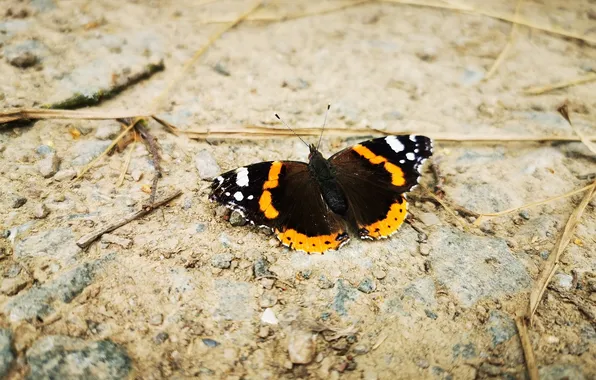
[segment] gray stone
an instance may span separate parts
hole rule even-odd
[[[274,276],[274,274],[270,271],[269,270],[269,264],[265,258],[263,257],[259,257],[255,262],[253,265],[253,273],[256,279],[257,278],[265,278]]]
[[[211,181],[221,173],[221,170],[215,159],[209,151],[205,150],[200,150],[195,157],[195,165],[200,179],[205,180]]]
[[[489,318],[487,324],[487,328],[491,336],[492,340],[492,344],[493,348],[502,343],[508,340],[517,334],[517,331],[515,323],[508,315],[502,312],[497,310],[490,311]]]
[[[81,250],[76,244],[74,236],[72,232],[69,228],[60,228],[46,231],[28,237],[18,242],[15,246],[14,254],[17,258],[44,257],[52,257],[64,261],[71,261]]]
[[[63,336],[46,336],[35,342],[27,352],[26,356],[30,369],[27,379],[99,379],[106,380],[127,378],[132,368],[132,362],[125,349],[109,340],[91,342],[80,339]]]
[[[165,332],[159,332],[153,339],[154,343],[158,345],[162,344],[163,343],[169,338],[169,334]]]
[[[11,343],[12,337],[11,331],[7,329],[0,328],[0,378],[5,378],[9,371],[11,367],[15,357],[12,347]]]
[[[551,365],[545,366],[539,369],[539,376],[541,380],[565,380],[569,379],[578,380],[583,380],[586,378],[582,372],[581,368],[579,366],[571,364],[555,364]]]
[[[412,298],[416,301],[423,305],[431,307],[435,307],[437,303],[435,295],[436,291],[435,285],[431,277],[424,277],[414,281],[403,290],[404,298],[408,297]]]
[[[216,268],[223,269],[225,269],[230,268],[231,264],[231,260],[232,261],[234,257],[232,254],[228,253],[224,253],[222,254],[217,254],[212,257],[211,261],[211,265]]]
[[[72,161],[72,166],[81,166],[87,164],[97,157],[106,150],[111,143],[110,141],[87,140],[83,141],[80,141],[75,144],[72,149],[74,150],[75,157]]]
[[[220,343],[212,339],[207,338],[203,338],[202,341],[206,346],[210,348],[214,348],[220,345]]]
[[[39,173],[45,178],[49,178],[53,176],[58,172],[61,162],[61,158],[54,154],[49,154],[39,161],[37,165]]]
[[[233,210],[230,215],[229,221],[232,226],[242,226],[246,224],[247,222],[246,218],[239,212],[235,210]]]
[[[26,292],[13,298],[5,305],[4,310],[12,322],[37,319],[41,320],[55,311],[52,304],[56,299],[65,303],[69,303],[89,285],[92,283],[95,273],[97,267],[107,259],[114,257],[110,255],[90,263],[86,263],[77,267],[54,280],[41,286],[31,288]]]
[[[7,46],[4,51],[4,55],[8,63],[16,67],[24,69],[31,67],[40,62],[41,58],[40,58],[46,51],[45,47],[38,41],[32,40],[28,40],[15,45]]]
[[[519,216],[526,220],[530,220],[530,215],[529,211],[525,210],[523,210],[519,212]]]
[[[452,350],[454,359],[462,358],[463,359],[471,359],[475,357],[476,355],[476,349],[473,343],[463,344],[458,343],[454,345]]]
[[[36,148],[36,153],[42,156],[47,156],[47,155],[55,153],[55,149],[53,147],[43,144]]]
[[[463,306],[469,307],[483,297],[495,297],[505,294],[514,294],[528,288],[531,283],[530,278],[523,264],[513,256],[504,239],[481,237],[461,232],[451,227],[441,227],[429,236],[429,243],[433,249],[432,264],[437,281],[447,287],[460,301]]]
[[[152,325],[157,326],[161,325],[163,322],[163,314],[159,313],[157,314],[155,314],[150,317],[148,322]]]
[[[95,137],[100,140],[112,140],[118,136],[121,128],[119,124],[115,122],[110,120],[102,121],[97,122],[97,131],[96,129]]]
[[[565,273],[559,272],[560,273],[556,273],[553,277],[552,283],[554,287],[560,291],[569,291],[572,289],[573,285],[573,276]]]
[[[77,174],[77,171],[71,168],[67,169],[59,170],[53,177],[54,180],[60,181],[73,179]]]
[[[357,299],[358,293],[355,289],[348,284],[344,283],[343,279],[338,279],[335,287],[336,293],[332,304],[332,308],[340,315],[345,316],[348,314],[346,304]]]
[[[251,320],[254,312],[254,299],[252,296],[252,288],[251,284],[244,282],[237,282],[225,280],[215,280],[215,289],[219,296],[219,305],[215,312],[215,316],[220,319],[226,320],[245,321]]]
[[[358,286],[358,290],[364,293],[371,293],[376,290],[376,283],[370,278],[365,278],[360,282]]]

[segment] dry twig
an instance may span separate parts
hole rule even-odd
[[[28,120],[53,119],[61,119],[106,120],[123,118],[148,117],[152,115],[147,111],[123,110],[95,111],[54,110],[47,109],[23,108],[0,111],[0,128],[10,122]]]
[[[588,203],[596,193],[596,180],[590,186],[583,199],[570,216],[566,224],[564,229],[557,240],[541,272],[540,276],[536,282],[536,286],[531,290],[528,314],[530,323],[536,311],[548,284],[558,268],[560,258],[571,239],[574,231]]]
[[[483,79],[483,81],[486,81],[492,77],[497,70],[497,69],[504,60],[512,46],[515,41],[516,36],[519,25],[517,22],[514,22],[511,29],[510,33],[509,38],[505,46],[498,56],[489,70]],[[521,6],[522,0],[518,0],[517,3],[514,18],[517,21],[519,10]]]
[[[596,144],[592,143],[581,131],[574,126],[570,119],[567,102],[558,108],[558,111],[568,123],[573,130],[579,137],[584,145],[588,147],[592,153],[596,154]]]
[[[538,369],[533,350],[527,327],[527,320],[523,317],[517,316],[515,320],[518,332],[524,353],[524,355],[529,376],[531,380],[539,380],[539,376]]]
[[[97,230],[85,235],[78,240],[76,244],[83,249],[89,246],[94,241],[102,235],[111,232],[118,228],[146,215],[155,209],[158,208],[174,199],[182,194],[182,190],[176,190],[176,191],[153,204],[146,206],[135,212],[126,216],[123,218],[110,223]]]
[[[573,79],[560,82],[550,85],[541,86],[529,88],[522,92],[526,95],[540,95],[552,91],[569,87],[590,82],[596,80],[596,73],[589,73],[589,74]]]

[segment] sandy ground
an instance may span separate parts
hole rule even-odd
[[[569,216],[582,194],[486,221],[477,229],[465,218],[456,219],[432,201],[410,202],[416,230],[407,224],[389,240],[373,242],[352,241],[340,250],[317,257],[286,250],[268,235],[247,226],[232,226],[222,210],[207,201],[209,174],[268,159],[306,160],[308,151],[296,138],[262,140],[192,139],[173,135],[153,121],[148,126],[159,142],[165,176],[159,183],[159,196],[180,188],[184,195],[150,215],[122,227],[82,251],[75,240],[106,223],[134,211],[146,202],[154,165],[145,145],[135,144],[123,185],[116,186],[129,150],[102,159],[80,181],[71,180],[75,173],[101,153],[121,130],[116,121],[49,120],[0,128],[0,220],[4,231],[0,243],[0,378],[191,378],[259,379],[268,378],[422,379],[529,378],[513,317],[526,311],[529,294]],[[177,83],[183,65],[226,24],[256,4],[251,2],[1,0],[0,13],[0,108],[35,107],[110,86],[119,77],[162,59],[166,69],[100,105],[97,110],[161,108],[160,116],[185,131],[258,125],[279,127],[272,113],[277,112],[295,128],[320,126],[326,105],[331,102],[328,127],[400,133],[410,131],[431,136],[572,136],[572,131],[555,109],[568,99],[574,124],[587,135],[595,135],[596,82],[534,96],[523,95],[522,89],[585,75],[596,69],[596,45],[522,26],[494,77],[484,81],[487,71],[508,42],[512,24],[483,15],[373,1],[328,13],[282,18],[339,6],[350,2],[268,2],[253,17],[219,38]],[[596,169],[594,155],[580,142],[450,142],[438,139],[434,158],[445,180],[444,191],[453,202],[479,213],[500,211],[582,188]],[[596,214],[591,200],[539,308],[530,335],[542,379],[587,379],[596,377]],[[590,1],[524,1],[520,13],[524,20],[596,38],[596,2]],[[355,138],[323,137],[322,151],[327,155],[367,137],[361,132]],[[516,1],[487,2],[482,9],[513,15]],[[174,86],[160,104],[154,101],[173,82]],[[433,175],[426,169],[422,182],[432,187]],[[418,200],[424,193],[418,188],[412,196]]]

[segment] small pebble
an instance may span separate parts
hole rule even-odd
[[[231,265],[231,261],[232,261],[234,257],[232,254],[228,253],[224,253],[222,254],[216,254],[211,260],[211,265],[215,268],[224,269],[228,269]]]
[[[316,335],[312,334],[311,332],[299,330],[295,330],[289,333],[288,350],[290,361],[295,364],[307,364],[313,361],[316,351]]]
[[[543,260],[547,260],[549,256],[549,251],[548,251],[545,250],[540,252],[540,256]]]
[[[218,73],[224,76],[230,76],[230,72],[227,69],[221,62],[217,62],[214,67],[214,70]]]
[[[267,324],[273,325],[277,325],[279,323],[277,318],[275,314],[271,308],[266,308],[268,309],[265,309],[261,316],[261,322]]]
[[[416,363],[417,366],[423,369],[425,369],[429,368],[430,365],[428,361],[424,359],[420,359],[422,360],[418,360]]]
[[[358,290],[364,293],[372,293],[375,289],[376,291],[376,284],[373,280],[369,278],[365,278],[358,286]]]
[[[33,214],[34,218],[38,219],[42,219],[48,216],[50,211],[49,210],[45,204],[41,203],[42,204],[38,204],[34,207]]]
[[[239,212],[235,210],[231,212],[230,216],[229,221],[232,226],[242,226],[246,224],[247,222],[246,218]]]
[[[65,195],[62,193],[57,193],[52,196],[52,200],[57,203],[60,203],[65,201],[66,199]]]
[[[131,176],[135,182],[136,182],[140,181],[143,176],[143,172],[140,170],[136,169],[131,172]]]
[[[256,278],[260,278],[264,277],[273,276],[273,275],[274,274],[269,271],[269,264],[265,258],[261,257],[257,259],[253,265],[253,273],[255,277]]]
[[[568,291],[572,289],[573,285],[573,276],[570,275],[565,273],[556,273],[553,279],[553,283],[555,287],[559,290],[564,291]]]
[[[379,280],[381,280],[385,278],[387,274],[386,273],[385,271],[381,270],[375,270],[373,273],[374,277]]]
[[[527,210],[523,210],[519,212],[519,216],[526,220],[530,220],[530,214]]]
[[[198,172],[200,179],[210,181],[217,177],[220,174],[221,170],[215,159],[209,151],[205,150],[201,150],[195,157],[195,166]]]
[[[428,309],[424,309],[426,316],[434,320],[436,320],[438,317],[438,315],[434,312]]]
[[[271,278],[262,278],[261,281],[261,286],[266,289],[268,290],[272,289],[275,283],[275,279]]]
[[[35,149],[36,153],[42,156],[46,156],[54,153],[56,151],[51,146],[47,145],[43,144],[45,145],[41,145]]]
[[[11,206],[11,207],[16,209],[21,207],[27,202],[27,198],[19,196],[18,196],[13,199]]]
[[[212,339],[206,338],[202,339],[202,341],[206,346],[212,348],[216,347],[220,345],[220,343]]]
[[[429,244],[420,244],[419,247],[420,254],[423,256],[429,256],[431,251]]]
[[[53,177],[54,180],[60,181],[73,179],[77,175],[77,171],[71,168],[69,169],[59,170]]]
[[[163,322],[163,315],[161,314],[155,314],[151,316],[148,323],[154,326],[158,326],[162,324]]]
[[[353,347],[353,351],[355,355],[363,355],[369,352],[369,350],[367,346],[360,344]]]
[[[49,178],[55,175],[58,171],[61,163],[61,159],[55,154],[49,154],[38,162],[38,170],[44,178]]]
[[[169,335],[168,333],[164,332],[159,332],[153,339],[154,343],[158,345],[162,344],[164,342],[168,339]]]
[[[319,277],[318,284],[319,288],[324,289],[328,289],[333,288],[334,284],[334,282],[333,282],[324,275],[322,275]]]
[[[24,69],[33,66],[39,62],[39,58],[36,55],[29,51],[20,51],[15,54],[7,57],[7,61],[13,66]]]
[[[260,307],[265,308],[269,308],[275,305],[276,304],[278,299],[276,295],[269,292],[263,294],[260,298],[259,303]]]
[[[268,337],[270,333],[270,327],[268,326],[262,326],[259,330],[258,335],[260,338],[264,338],[263,339]]]

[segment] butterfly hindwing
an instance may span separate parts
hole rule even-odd
[[[305,163],[290,161],[275,161],[248,165],[223,174],[213,181],[211,199],[240,212],[252,223],[269,227],[274,231],[278,239],[286,246],[309,253],[322,253],[330,249],[337,249],[348,240],[343,221],[331,212],[323,199],[317,184],[309,174],[308,167]]]
[[[421,167],[424,161],[432,155],[432,141],[425,136],[407,135],[389,136],[366,141],[343,150],[330,158],[330,162],[336,170],[336,178],[345,194],[349,204],[349,219],[357,230],[361,238],[385,238],[397,231],[405,219],[407,212],[407,202],[403,194],[411,190],[418,182]]]

